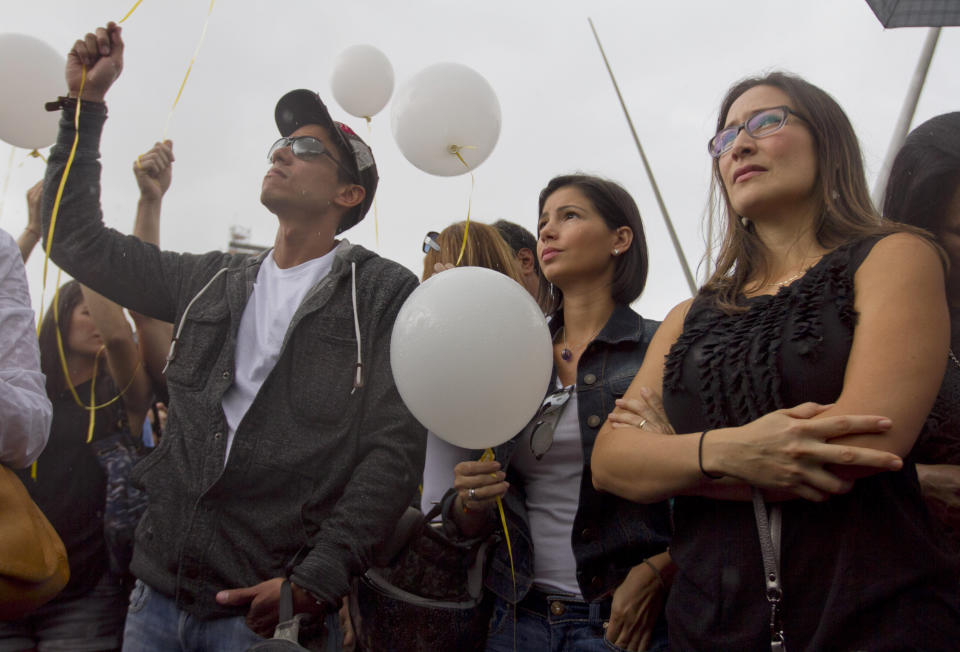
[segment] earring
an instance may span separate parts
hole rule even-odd
[[[745,229],[749,226],[750,220],[749,222],[749,218],[742,216],[741,215],[739,219],[741,224]]]
[[[614,248],[613,251],[613,255],[615,256],[619,255],[619,250],[616,248]]]

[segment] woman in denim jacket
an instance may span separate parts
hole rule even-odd
[[[455,467],[454,491],[449,492],[444,503],[445,526],[466,537],[482,536],[500,527],[494,499],[503,498],[514,560],[514,577],[505,539],[496,548],[484,582],[496,599],[487,650],[557,650],[662,649],[666,639],[661,613],[671,568],[666,550],[671,530],[668,503],[641,505],[595,491],[590,474],[590,460],[596,433],[635,375],[657,324],[641,317],[628,307],[642,292],[647,275],[647,250],[638,209],[629,194],[616,183],[587,175],[555,177],[540,194],[537,252],[552,313],[550,327],[554,341],[554,376],[542,409],[522,433],[495,449],[495,462],[462,462]]]

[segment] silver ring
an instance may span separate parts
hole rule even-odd
[[[476,489],[474,488],[470,488],[467,493],[470,500],[476,500]]]
[[[645,425],[648,421],[645,417],[644,420],[643,418],[638,426],[639,429],[643,429]]]

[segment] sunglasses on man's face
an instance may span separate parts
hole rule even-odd
[[[431,249],[440,252],[441,248],[437,241],[439,237],[439,233],[435,231],[430,231],[424,237],[422,245],[422,250],[424,254],[429,253]]]
[[[314,160],[324,155],[328,157],[340,168],[345,171],[350,178],[357,176],[338,159],[332,155],[323,142],[314,136],[300,136],[298,137],[283,137],[277,140],[270,148],[268,152],[268,160],[272,163],[277,152],[285,147],[289,147],[293,155],[304,161]]]
[[[576,385],[569,385],[547,396],[544,400],[535,418],[530,435],[530,451],[538,461],[547,453],[552,446],[554,439],[554,432],[565,407],[576,388]]]

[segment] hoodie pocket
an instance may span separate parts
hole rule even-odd
[[[184,317],[183,326],[176,346],[174,358],[170,361],[165,374],[169,383],[191,390],[196,390],[202,388],[213,371],[226,339],[229,323],[229,310],[225,299],[221,298],[214,303],[194,306]]]
[[[330,424],[349,421],[361,391],[352,392],[357,360],[357,343],[352,319],[313,315],[308,323],[301,323],[291,343],[290,360],[291,372],[287,377],[287,395],[291,403],[291,408],[298,421],[307,425]]]

